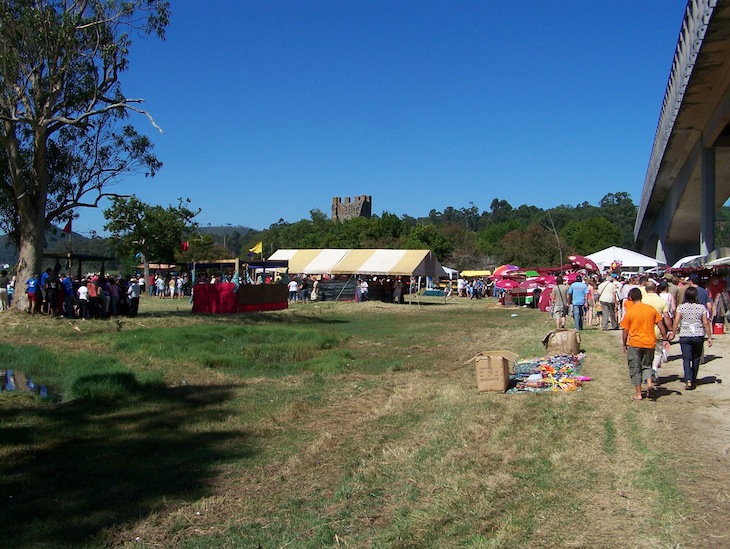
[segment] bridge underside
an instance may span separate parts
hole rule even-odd
[[[682,102],[674,111],[676,118],[665,126],[664,133],[670,136],[662,140],[662,119],[658,130],[652,154],[656,175],[651,181],[648,174],[643,190],[635,232],[638,247],[643,252],[670,263],[682,256],[697,253],[707,253],[714,248],[714,214],[730,197],[730,0],[719,0],[712,13],[696,57],[690,56],[683,70],[679,67],[683,38],[691,43],[691,33],[686,37],[681,35],[662,115],[672,117],[671,101]],[[663,153],[656,151],[665,145]],[[683,33],[688,25],[686,17]],[[678,93],[673,87],[682,88]],[[696,17],[701,21],[701,13]]]

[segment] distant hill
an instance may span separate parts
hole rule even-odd
[[[115,257],[108,245],[108,239],[102,238],[88,238],[78,233],[72,232],[71,236],[72,252],[79,254],[96,255],[110,257]],[[68,250],[68,236],[63,233],[62,229],[50,229],[46,234],[46,253],[66,253]],[[18,259],[18,253],[16,248],[10,241],[8,236],[4,234],[0,236],[0,264],[5,264],[14,265]]]
[[[248,227],[227,225],[225,226],[204,226],[199,228],[200,234],[210,234],[216,243],[223,244],[228,249],[238,254],[242,243],[253,229]],[[115,256],[108,247],[108,239],[99,237],[89,238],[72,231],[71,237],[73,253],[111,257]],[[46,236],[46,253],[65,253],[68,249],[68,238],[60,228],[48,230]],[[18,257],[17,249],[10,242],[8,236],[3,234],[0,238],[0,264],[14,265],[17,261]]]
[[[198,230],[202,235],[211,235],[214,241],[237,256],[241,255],[243,243],[247,241],[248,234],[255,231],[248,227],[227,225],[225,226],[200,226]]]
[[[232,236],[235,231],[244,236],[254,230],[244,226],[237,226],[227,225],[225,226],[199,226],[198,230],[202,234],[209,234],[215,237],[221,237],[225,234],[227,236]]]

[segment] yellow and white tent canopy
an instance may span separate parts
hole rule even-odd
[[[356,274],[386,276],[421,276],[444,277],[448,276],[438,261],[429,250],[354,249],[279,249],[268,260],[289,260],[289,273],[318,274]]]

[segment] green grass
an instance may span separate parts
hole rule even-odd
[[[144,300],[138,322],[62,324],[21,316],[4,326],[7,338],[0,346],[4,367],[26,371],[54,389],[55,401],[23,394],[0,393],[0,488],[5,544],[18,547],[47,543],[71,546],[125,545],[199,547],[321,547],[325,546],[424,547],[608,546],[640,546],[646,532],[665,547],[687,540],[688,531],[672,511],[687,502],[678,486],[671,451],[643,428],[643,412],[617,396],[615,386],[627,385],[624,371],[614,367],[623,358],[610,333],[585,332],[586,373],[598,378],[582,391],[569,394],[500,395],[476,393],[473,368],[463,363],[482,350],[510,349],[525,357],[544,355],[540,340],[553,326],[545,314],[522,308],[503,310],[465,301],[404,306],[329,303],[262,315],[202,317],[179,311],[181,303]],[[632,491],[631,532],[626,531],[624,499],[614,497],[618,485]]]

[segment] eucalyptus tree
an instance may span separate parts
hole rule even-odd
[[[0,180],[2,224],[18,247],[18,276],[22,282],[40,269],[46,228],[73,219],[76,208],[97,206],[104,196],[120,196],[108,189],[125,175],[140,173],[153,176],[162,166],[154,155],[151,140],[137,133],[128,120],[132,113],[141,113],[154,123],[150,115],[139,106],[143,99],[128,97],[122,92],[120,78],[127,68],[132,35],[153,34],[163,40],[170,13],[168,0],[0,0]],[[21,299],[15,300],[19,308],[26,308],[24,295],[19,293]]]

